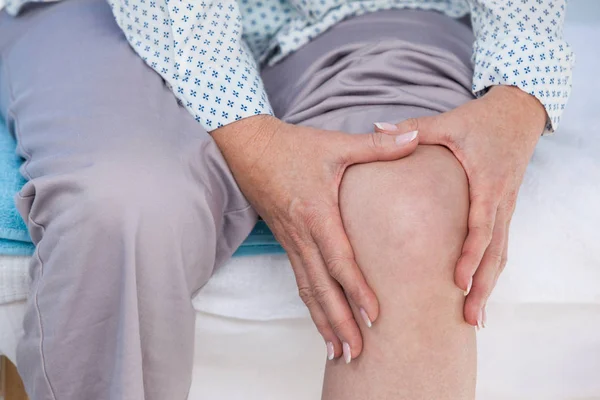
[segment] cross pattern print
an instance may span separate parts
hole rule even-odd
[[[375,11],[406,8],[432,10],[457,18],[470,13],[476,39],[473,54],[474,73],[472,87],[473,93],[480,97],[493,85],[514,85],[535,96],[544,106],[548,114],[546,133],[553,132],[558,125],[571,90],[571,77],[574,61],[573,51],[563,39],[563,31],[566,0],[237,0],[108,0],[118,23],[133,48],[170,86],[180,103],[209,131],[245,117],[258,114],[273,114],[260,78],[259,65],[276,63],[343,19]],[[15,15],[24,3],[50,0],[6,0],[7,11]]]

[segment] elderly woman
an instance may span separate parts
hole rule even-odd
[[[32,289],[18,353],[19,368],[31,399],[185,399],[190,385],[195,314],[190,299],[247,236],[259,216],[266,221],[290,257],[300,294],[324,340],[328,358],[323,399],[473,399],[476,374],[475,327],[486,326],[486,301],[505,263],[509,224],[524,171],[541,134],[555,130],[568,97],[573,56],[562,36],[565,0],[466,1],[458,0],[222,0],[110,0],[65,0],[47,5],[9,0],[0,16],[0,111],[17,138],[27,183],[16,200],[37,248],[31,267]]]

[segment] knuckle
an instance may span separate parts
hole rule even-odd
[[[326,237],[325,232],[326,229],[330,224],[332,217],[330,210],[323,203],[305,202],[301,210],[301,214],[297,214],[296,219],[301,226],[303,226],[307,234],[319,237]]]
[[[344,275],[348,268],[347,267],[351,262],[351,258],[347,256],[336,255],[331,257],[327,259],[326,263],[329,273],[334,279],[338,281],[342,280]]]
[[[353,317],[351,316],[346,316],[338,320],[333,321],[331,325],[335,333],[339,336],[346,336],[340,334],[347,330],[348,330],[352,327],[355,322]]]
[[[304,221],[312,217],[316,213],[316,209],[312,201],[307,199],[297,198],[291,201],[288,207],[288,213],[292,221],[293,222]]]
[[[306,251],[305,246],[306,248],[305,242],[302,238],[297,231],[291,231],[287,232],[287,239],[283,240],[283,241],[286,245],[291,247],[297,249],[300,254],[304,254]]]
[[[303,218],[304,223],[308,230],[308,232],[311,232],[315,234],[322,233],[323,227],[323,218],[317,210],[316,208],[309,208],[306,212]]]
[[[494,254],[490,255],[490,263],[499,270],[501,269],[502,257],[502,255],[500,254]]]
[[[410,118],[404,121],[409,131],[413,131],[418,130],[419,124],[418,119],[416,118]]]
[[[447,131],[442,131],[444,132],[441,136],[442,144],[448,148],[455,154],[461,154],[463,150],[463,146],[462,142],[459,138]]]
[[[491,221],[487,221],[478,225],[471,228],[471,229],[480,245],[489,243],[493,236],[493,225]]]
[[[311,291],[313,297],[318,303],[323,304],[325,303],[327,298],[328,298],[330,293],[330,289],[328,286],[321,284],[314,284]]]
[[[307,203],[304,199],[296,198],[290,201],[288,208],[288,214],[293,217],[297,215],[302,215],[304,210],[305,210]]]
[[[313,293],[312,295],[312,290],[308,287],[300,287],[299,286],[298,291],[299,296],[304,303],[305,305],[309,306],[313,304],[314,300]]]
[[[376,150],[383,147],[382,143],[383,137],[383,133],[379,132],[376,131],[369,135],[370,140],[369,141],[369,145],[372,149]]]
[[[500,272],[504,271],[505,268],[507,264],[507,258],[506,256],[502,256],[500,262],[499,266],[499,270]]]
[[[318,331],[324,336],[326,336],[330,331],[330,327],[327,322],[321,321],[322,320],[317,320],[313,318],[313,321]]]
[[[328,227],[330,226],[331,214],[327,214],[314,210],[305,216],[304,223],[307,228],[308,232],[312,235],[313,240],[317,241],[321,241],[326,240],[331,236],[327,231]]]

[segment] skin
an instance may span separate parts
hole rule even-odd
[[[525,170],[545,121],[545,112],[537,100],[513,88],[494,88],[486,96],[440,116],[404,121],[394,133],[418,129],[421,143],[413,155],[398,161],[357,165],[350,168],[343,178],[340,199],[343,221],[361,269],[380,300],[380,319],[370,328],[362,328],[364,349],[360,357],[347,365],[339,359],[327,363],[322,398],[326,400],[346,399],[465,400],[475,398],[476,365],[475,331],[467,324],[485,326],[485,303],[506,261],[506,237],[518,190]],[[465,300],[463,293],[457,293],[455,284],[465,290],[472,276],[472,289]]]
[[[508,227],[524,172],[543,128],[546,115],[542,105],[533,97],[513,87],[494,87],[484,96],[439,116],[406,120],[391,130],[357,136],[286,124],[268,116],[254,116],[220,128],[212,133],[244,194],[274,232],[292,262],[300,294],[325,341],[333,345],[334,358],[340,357],[344,346],[353,361],[349,367],[337,359],[327,365],[323,399],[436,398],[473,399],[475,368],[475,350],[471,325],[484,326],[485,304],[506,261]],[[377,215],[381,223],[371,228],[374,234],[361,236],[359,227],[368,227],[370,218],[357,216],[392,195],[396,200],[393,209],[377,208],[369,217]],[[417,146],[417,139],[399,146],[394,138],[417,130],[419,144],[436,145],[437,150],[421,150],[404,160]],[[380,228],[392,219],[400,221],[387,229]],[[436,252],[425,238],[436,238]],[[374,324],[370,330],[363,314]],[[369,168],[380,168],[377,174]],[[461,296],[470,288],[467,298]]]
[[[457,286],[469,293],[464,304],[464,317],[469,324],[480,327],[485,325],[485,305],[507,261],[508,235],[510,222],[515,208],[517,196],[526,168],[545,125],[546,113],[542,105],[537,99],[515,87],[495,86],[484,97],[469,102],[451,111],[432,117],[409,119],[397,125],[397,129],[387,133],[395,133],[418,130],[421,144],[441,145],[449,149],[464,168],[468,179],[470,207],[468,219],[468,232],[455,270],[454,279]]]
[[[405,135],[394,136],[377,132],[360,135],[354,135],[287,124],[269,116],[258,116],[236,122],[212,132],[213,137],[220,148],[240,188],[249,201],[267,223],[288,254],[295,274],[300,296],[307,306],[318,330],[327,342],[332,343],[336,358],[342,354],[343,342],[352,352],[353,356],[358,356],[362,349],[362,339],[357,320],[353,316],[350,305],[364,309],[371,321],[375,321],[379,313],[378,300],[355,262],[354,253],[343,227],[339,205],[339,187],[346,168],[353,164],[397,160],[413,152],[417,145],[417,139],[399,144],[394,139],[406,139]]]
[[[343,222],[355,252],[357,261],[369,283],[380,299],[380,318],[371,328],[362,328],[364,347],[362,354],[348,365],[341,359],[327,363],[322,399],[408,399],[462,400],[474,398],[476,367],[475,330],[464,321],[462,313],[464,294],[453,283],[454,268],[467,232],[467,218],[469,206],[467,178],[460,164],[448,150],[440,146],[420,146],[414,154],[402,160],[353,166],[346,173],[343,179],[340,197]]]

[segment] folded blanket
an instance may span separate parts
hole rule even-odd
[[[0,255],[28,255],[33,253],[33,247],[25,225],[15,207],[14,198],[16,194],[24,184],[26,180],[19,174],[19,168],[23,160],[16,154],[15,149],[16,144],[14,138],[8,131],[4,123],[0,120]]]
[[[0,119],[0,255],[32,255],[35,247],[31,242],[27,229],[15,206],[14,197],[26,182],[19,172],[19,168],[23,161],[15,152],[16,144],[14,138],[9,132],[5,124]],[[245,241],[233,256],[255,255],[262,254],[283,253],[283,249],[276,240],[264,221],[259,221]]]

